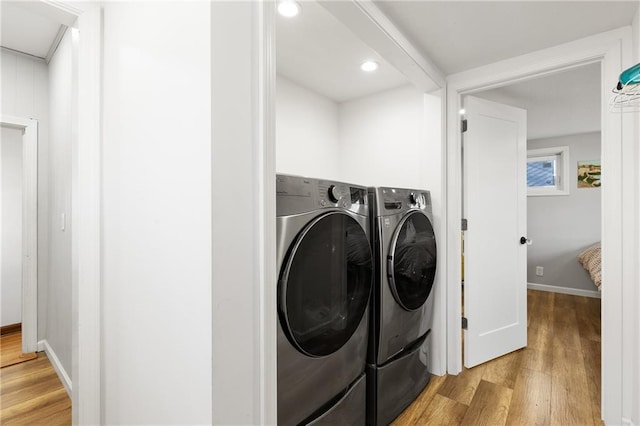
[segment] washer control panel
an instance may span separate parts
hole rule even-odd
[[[339,182],[287,175],[277,175],[276,179],[277,215],[282,215],[306,212],[317,209],[332,208],[340,208],[350,210],[357,214],[368,215],[368,200],[366,187]]]

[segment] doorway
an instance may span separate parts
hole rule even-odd
[[[8,128],[3,125],[1,129],[0,146],[0,182],[2,196],[0,202],[0,233],[2,237],[2,243],[0,249],[0,281],[2,285],[2,335],[20,332],[22,320],[22,228],[22,133],[19,129]],[[3,356],[2,365],[6,363]]]
[[[51,123],[64,127],[64,132],[58,132],[58,140],[65,146],[55,158],[65,171],[56,175],[60,184],[57,188],[68,188],[56,192],[55,199],[63,201],[47,211],[53,204],[46,205],[50,198],[43,195],[38,206],[46,213],[40,215],[38,225],[39,229],[53,228],[65,237],[65,256],[70,266],[57,282],[65,286],[64,291],[52,290],[49,285],[40,292],[40,330],[34,327],[33,338],[41,350],[47,350],[47,339],[58,339],[54,345],[68,374],[57,373],[70,395],[73,376],[73,423],[100,423],[100,296],[100,200],[101,76],[101,52],[102,12],[99,4],[73,4],[63,1],[54,5],[42,2],[3,3],[3,55],[7,53],[16,57],[15,62],[22,64],[20,71],[4,73],[7,62],[3,61],[3,114],[42,118],[37,134],[41,137],[40,169],[36,176],[45,195],[54,189],[48,186],[51,169],[46,169],[50,159],[54,160],[49,139]],[[64,63],[70,73],[60,72],[69,78],[61,85],[64,101],[49,107],[49,99],[41,97],[49,92],[46,59],[52,59],[60,41],[66,43]],[[24,54],[25,25],[20,25],[21,19],[10,18],[11,9],[22,17],[29,16],[38,21],[34,27],[46,32],[44,48],[32,55]],[[42,268],[38,271],[42,282],[50,283],[48,265],[44,264],[51,242],[46,231],[38,245]],[[66,305],[58,305],[54,315],[50,315],[47,303],[50,297],[65,300]],[[62,320],[56,324],[57,337],[49,326],[55,314]],[[48,115],[49,110],[64,116],[63,122]],[[79,223],[83,231],[71,234],[71,226],[80,229]],[[38,37],[35,31],[28,39],[35,42]],[[18,92],[25,90],[31,92],[22,97]],[[17,43],[14,47],[8,46],[10,39]],[[96,354],[81,357],[80,353]],[[71,186],[74,191],[71,199]]]
[[[2,327],[7,331],[21,331],[21,352],[25,354],[35,352],[37,345],[37,267],[38,263],[37,242],[37,121],[3,115],[0,119],[2,131],[1,159],[2,163],[2,212],[0,216],[2,220],[2,270],[3,310]]]
[[[526,236],[529,243],[521,247],[527,251],[527,262],[521,266],[523,280],[519,285],[528,287],[526,294],[528,313],[528,341],[526,348],[490,362],[486,368],[509,359],[508,367],[519,370],[523,377],[502,384],[513,389],[515,398],[523,386],[551,386],[551,399],[538,401],[540,406],[546,406],[552,422],[564,422],[573,418],[588,422],[601,417],[600,408],[600,292],[578,260],[580,253],[601,240],[601,192],[598,179],[588,186],[578,178],[581,163],[599,164],[601,156],[600,99],[600,64],[596,63],[490,90],[474,93],[474,97],[527,111],[527,159],[523,158],[519,173],[526,176],[527,193],[520,195],[526,204]],[[583,408],[568,417],[566,411],[557,405],[559,400],[564,405],[576,404]],[[466,155],[475,150],[465,140],[465,160],[463,175],[473,164]],[[560,373],[559,364],[571,360],[571,377]],[[478,199],[465,196],[465,207]],[[478,225],[477,220],[470,219],[472,232]],[[488,187],[482,194],[483,201],[491,191]],[[478,124],[470,119],[469,127],[473,130]],[[502,219],[499,228],[506,227],[508,220]],[[502,202],[499,212],[512,203]],[[464,349],[473,348],[468,341]],[[478,284],[477,275],[471,285]],[[482,282],[483,289],[489,284]],[[572,394],[564,393],[567,388]]]
[[[629,34],[625,29],[601,34],[488,66],[478,71],[457,74],[449,78],[448,103],[448,135],[449,139],[447,160],[448,170],[448,219],[451,224],[460,223],[460,170],[459,121],[454,119],[460,107],[462,96],[562,71],[597,62],[602,67],[601,90],[602,96],[609,91],[608,87],[616,82],[622,66],[622,58],[626,53],[618,47],[628,40]],[[608,331],[603,337],[602,408],[603,418],[610,422],[618,422],[621,417],[621,405],[623,341],[618,325],[622,323],[622,289],[630,284],[630,277],[622,270],[623,259],[628,256],[619,249],[628,242],[622,231],[622,223],[633,223],[633,218],[622,207],[622,201],[625,197],[636,198],[626,187],[623,192],[622,153],[632,143],[631,120],[623,119],[621,115],[609,113],[604,97],[601,109],[603,137],[608,143],[602,146],[604,168],[611,171],[607,185],[602,191],[602,239],[611,242],[603,247],[602,258],[607,267],[602,281],[613,283],[602,300],[602,327]],[[456,375],[461,369],[461,343],[452,337],[449,341],[449,372]],[[447,239],[449,259],[459,259],[460,248],[459,231],[454,233],[452,228]],[[453,303],[449,307],[449,336],[458,334],[460,307]],[[460,265],[450,261],[448,270],[449,280],[456,281],[460,276]],[[449,300],[460,300],[460,288],[452,285],[449,289]]]
[[[536,79],[478,93],[474,96],[524,109],[528,112],[527,131],[527,236],[530,240],[527,256],[527,282],[530,288],[545,291],[554,291],[591,297],[600,297],[598,287],[577,260],[579,253],[601,240],[601,194],[600,179],[592,180],[588,183],[579,178],[578,164],[584,168],[591,164],[595,171],[601,159],[601,121],[600,64],[595,63]]]

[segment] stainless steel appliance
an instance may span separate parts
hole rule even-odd
[[[367,369],[367,425],[386,425],[401,413],[420,393],[430,380],[429,365],[430,335],[433,319],[433,286],[435,277],[437,257],[430,191],[392,188],[368,188],[369,200],[372,211],[372,235],[375,263],[375,278],[371,301],[371,327]]]
[[[369,206],[366,187],[331,181],[278,174],[276,184],[276,213],[278,285],[278,423],[282,425],[313,424],[364,424],[366,416],[366,379],[365,370],[368,339],[368,306],[373,278],[373,260],[370,242]]]

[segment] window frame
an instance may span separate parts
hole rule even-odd
[[[541,161],[551,159],[555,159],[556,167],[556,184],[552,186],[536,187],[529,187],[527,184],[527,196],[561,196],[570,194],[569,183],[569,146],[560,146],[554,147],[534,149],[527,150],[527,163],[537,161]]]

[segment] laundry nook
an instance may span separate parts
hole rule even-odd
[[[0,424],[118,425],[395,426],[424,425],[640,425],[640,49],[640,4],[638,0],[470,1],[432,0],[132,0],[79,2],[72,0],[0,0],[0,396]]]

